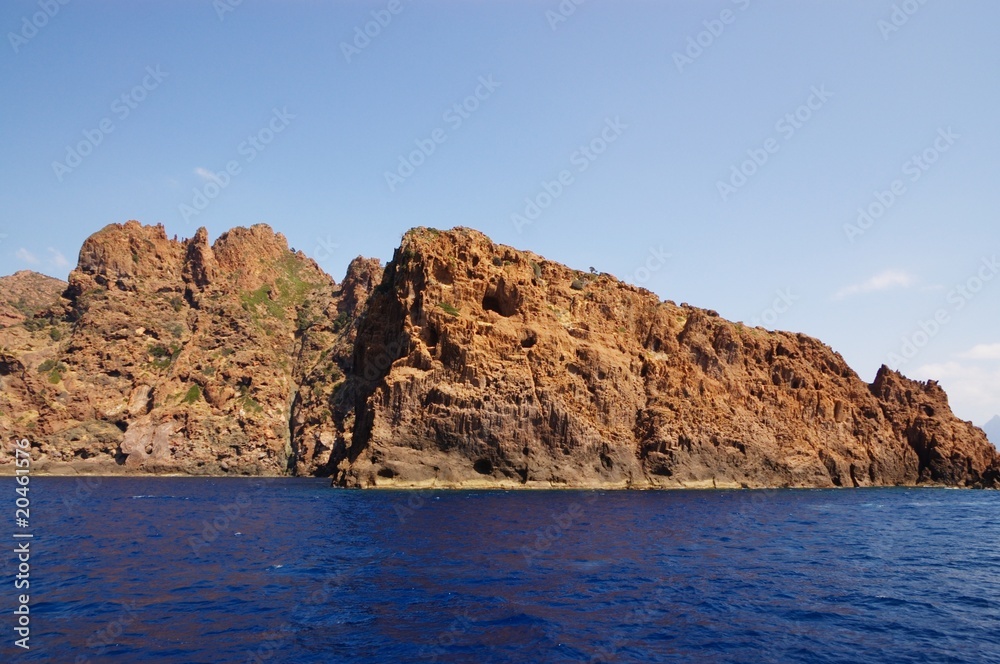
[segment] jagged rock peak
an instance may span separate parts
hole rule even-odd
[[[378,259],[359,256],[352,260],[347,269],[344,279],[340,285],[341,298],[339,304],[339,310],[355,317],[359,315],[363,306],[371,292],[381,281],[384,268]]]
[[[208,243],[208,236],[206,227],[200,227],[192,238],[186,241],[186,258],[184,270],[184,280],[192,283],[201,290],[205,289],[213,280],[217,271],[217,264],[213,248]]]
[[[77,268],[72,272],[90,276],[98,285],[117,285],[124,290],[134,288],[136,280],[147,279],[170,278],[175,270],[180,269],[182,245],[178,242],[168,239],[162,223],[154,226],[145,226],[134,220],[121,224],[110,224],[86,239],[80,250]],[[73,283],[73,274],[69,280]]]

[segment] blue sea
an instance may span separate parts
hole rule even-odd
[[[335,662],[1000,662],[1000,493],[931,489],[622,492],[356,491],[330,489],[327,481],[306,479],[31,478],[30,651],[14,648],[16,554],[7,553],[0,662],[97,662]],[[13,519],[14,481],[5,478],[10,500]]]

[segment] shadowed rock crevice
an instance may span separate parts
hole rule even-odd
[[[403,279],[398,273],[406,270],[398,254],[386,267],[378,287],[373,290],[365,305],[364,312],[359,320],[357,339],[353,351],[353,374],[348,377],[346,390],[353,398],[355,420],[351,445],[347,450],[347,461],[354,462],[367,445],[371,437],[376,405],[373,400],[384,400],[380,405],[386,406],[384,393],[375,393],[395,361],[409,353],[410,341],[403,332],[406,312],[397,289],[397,282]]]

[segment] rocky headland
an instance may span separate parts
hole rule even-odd
[[[266,225],[232,229],[210,244],[204,228],[187,240],[168,239],[163,228],[131,222],[110,225],[86,239],[68,283],[25,272],[0,279],[0,427],[7,448],[19,437],[33,441],[36,472],[330,476],[339,487],[595,487],[618,488],[734,487],[846,487],[896,485],[999,486],[1000,457],[981,430],[953,416],[940,385],[912,381],[884,367],[866,384],[831,348],[805,335],[764,330],[724,320],[712,311],[667,301],[606,274],[585,273],[494,242],[474,229],[411,229],[386,267],[373,259],[356,258],[339,284]],[[12,473],[13,453],[7,453],[0,469]]]

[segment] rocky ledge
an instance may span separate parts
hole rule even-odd
[[[39,472],[319,475],[347,487],[603,487],[607,488],[740,487],[838,487],[896,485],[999,486],[1000,458],[981,430],[953,416],[940,385],[912,381],[884,367],[868,385],[829,347],[805,335],[752,328],[722,319],[714,312],[668,301],[609,276],[580,272],[500,244],[471,229],[411,229],[384,270],[376,259],[355,259],[340,285],[265,225],[233,229],[210,244],[203,228],[188,240],[167,239],[163,228],[130,223],[110,225],[87,239],[67,285],[24,273],[0,279],[0,424],[6,445],[19,436],[33,440]],[[14,286],[35,278],[32,298]]]

